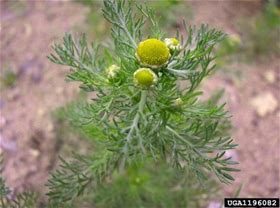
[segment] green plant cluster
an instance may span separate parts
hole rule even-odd
[[[227,63],[233,62],[235,60],[245,61],[252,60],[259,60],[264,61],[273,57],[278,57],[280,54],[280,43],[279,39],[280,27],[280,11],[277,5],[277,1],[271,0],[265,3],[263,10],[258,15],[248,18],[248,17],[240,19],[236,26],[239,30],[241,34],[235,34],[227,36],[221,43],[219,48],[216,50],[217,55],[217,59],[216,61],[219,67],[225,67]]]
[[[109,207],[113,208],[126,207],[159,207],[166,208],[189,207],[205,207],[209,201],[215,197],[217,197],[219,193],[217,184],[212,179],[204,183],[204,187],[202,187],[194,180],[189,180],[194,178],[194,176],[183,170],[176,170],[170,167],[163,162],[144,161],[143,163],[128,168],[125,173],[121,174],[114,173],[111,179],[99,186],[99,188],[89,196],[80,199],[76,204],[84,203],[84,207],[92,205],[97,208],[102,208]]]
[[[179,23],[178,21],[178,17],[184,18],[188,20],[192,18],[193,14],[191,8],[187,2],[178,0],[164,0],[162,1],[147,1],[150,8],[154,10],[158,20],[160,27],[166,30],[173,30],[177,27]],[[86,19],[87,25],[87,33],[89,37],[94,37],[95,40],[107,40],[110,33],[110,28],[108,23],[102,16],[102,1],[90,0],[83,0],[79,1],[81,3],[89,8]],[[149,28],[144,26],[142,29],[145,32],[149,30]],[[136,1],[130,1],[133,2],[138,2]]]
[[[152,69],[158,79],[156,84],[149,88],[141,88],[134,83],[134,72],[141,67],[141,63],[135,55],[139,43],[147,38],[142,31],[143,25],[150,24],[151,31],[148,36],[162,41],[166,38],[155,18],[154,12],[145,5],[133,5],[124,1],[104,0],[103,16],[112,24],[111,32],[114,44],[88,44],[85,36],[77,40],[69,34],[65,36],[62,44],[56,44],[53,48],[55,52],[48,57],[54,63],[71,67],[67,80],[80,82],[83,91],[96,93],[92,100],[77,108],[71,118],[72,123],[84,130],[89,138],[102,145],[102,149],[89,156],[82,156],[76,155],[73,162],[62,161],[62,166],[53,174],[48,183],[50,200],[55,204],[60,204],[71,200],[87,191],[89,187],[97,187],[117,171],[123,174],[129,167],[141,164],[148,159],[154,161],[163,161],[171,167],[178,171],[182,170],[189,171],[201,181],[205,181],[210,173],[214,173],[221,182],[228,183],[234,180],[230,173],[239,170],[231,166],[238,164],[225,155],[227,150],[234,149],[237,145],[232,143],[232,139],[225,133],[224,124],[229,122],[227,113],[224,109],[224,105],[211,104],[199,101],[199,97],[202,93],[198,88],[202,80],[214,71],[215,66],[212,61],[216,58],[212,53],[215,46],[224,36],[222,32],[210,29],[205,24],[198,28],[185,26],[185,35],[177,33],[177,38],[180,43],[180,50],[174,51],[166,64]],[[121,69],[113,72],[114,77],[108,75],[108,66],[117,65],[112,69]],[[184,82],[186,87],[182,90],[177,83]]]
[[[17,74],[10,68],[6,68],[2,70],[0,74],[0,89],[3,89],[15,86],[16,83],[18,78]]]
[[[97,188],[89,189],[83,195],[71,202],[71,206],[66,204],[65,207],[98,207],[102,208],[115,207],[188,207],[196,207],[198,208],[206,206],[212,200],[216,200],[220,198],[220,193],[218,184],[211,177],[202,184],[197,183],[196,176],[186,169],[175,169],[166,164],[166,162],[161,160],[156,162],[150,159],[146,159],[140,163],[130,166],[123,172],[114,172],[111,177],[106,178]],[[81,125],[79,121],[71,120],[80,116],[78,110],[85,108],[85,99],[82,95],[78,101],[70,103],[64,107],[57,110],[55,116],[59,121],[56,122],[60,137],[64,137],[67,143],[70,137],[76,137],[70,134],[74,133],[79,136],[74,143],[80,143],[84,141],[86,146],[92,147],[88,151],[88,155],[94,154],[95,155],[101,154],[104,148],[103,144],[92,141],[92,136],[95,132],[90,125]],[[218,91],[209,98],[204,104],[215,106],[223,95],[223,91]],[[62,158],[62,166],[65,167],[65,162],[74,171],[85,170],[83,169],[78,169],[77,164],[82,165],[79,159],[66,162]],[[70,174],[63,172],[64,176],[67,180],[72,181],[76,180],[75,174]],[[226,134],[231,127],[229,123],[224,123],[222,134]],[[62,154],[64,159],[70,152],[64,150]],[[67,132],[61,133],[61,129],[67,129]],[[77,141],[82,138],[87,138],[87,140]],[[73,190],[72,187],[69,183],[69,187]],[[67,124],[69,120],[71,125]],[[80,144],[75,144],[76,147]]]
[[[280,43],[279,39],[280,25],[280,11],[276,4],[277,4],[277,1],[269,0],[265,6],[264,10],[261,14],[248,24],[244,24],[244,29],[241,24],[241,28],[243,31],[247,31],[247,34],[244,34],[244,41],[245,45],[241,48],[247,51],[249,57],[268,57],[275,54],[276,56],[280,56]]]
[[[208,200],[217,194],[216,183],[211,179],[211,175],[216,175],[220,181],[227,184],[233,181],[232,172],[239,171],[234,167],[238,163],[226,156],[226,151],[233,149],[237,146],[230,137],[227,132],[230,122],[224,104],[218,104],[220,94],[216,95],[207,101],[201,101],[202,92],[199,87],[203,79],[213,73],[215,68],[213,51],[216,44],[224,38],[224,34],[205,25],[198,27],[184,25],[184,35],[177,32],[177,36],[167,36],[162,30],[156,19],[156,15],[146,4],[135,4],[121,0],[104,0],[103,16],[112,24],[111,33],[113,42],[109,43],[95,43],[89,44],[85,36],[74,38],[70,34],[66,34],[61,44],[55,44],[53,48],[54,52],[48,58],[53,62],[70,68],[70,72],[67,76],[67,80],[81,82],[80,89],[88,93],[91,99],[75,103],[66,107],[65,111],[71,124],[94,144],[94,152],[86,155],[81,155],[75,152],[71,161],[61,158],[60,166],[51,176],[47,184],[49,201],[48,207],[138,207],[201,207]],[[141,57],[137,57],[137,49],[140,43],[148,39],[152,39],[164,46],[164,51],[170,53],[158,64],[141,63]],[[178,42],[177,47],[169,48],[163,44],[166,39]],[[135,74],[140,70],[145,76],[144,82],[135,82],[140,76]],[[6,193],[4,183],[0,180],[1,193]],[[143,32],[143,27],[150,28],[148,35]],[[144,87],[138,83],[153,83]],[[28,196],[22,201],[28,201]],[[158,51],[156,47],[151,50]],[[160,54],[154,54],[154,58]],[[184,87],[180,87],[183,82]],[[199,197],[205,200],[201,201]]]

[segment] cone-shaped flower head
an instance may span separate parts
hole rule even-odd
[[[180,42],[175,38],[166,38],[164,41],[167,46],[170,50],[179,50],[181,49]]]
[[[156,39],[148,39],[139,43],[136,54],[136,56],[139,61],[142,65],[147,66],[151,68],[157,68],[167,64],[168,61],[171,55],[169,49],[163,41]]]
[[[153,86],[157,81],[157,77],[156,75],[151,69],[147,68],[140,68],[134,72],[134,81],[137,86],[146,87],[146,88],[149,87]]]

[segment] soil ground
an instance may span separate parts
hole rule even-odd
[[[1,43],[0,59],[1,63],[1,71],[10,66],[15,71],[18,77],[15,86],[1,90],[0,105],[0,147],[5,157],[3,174],[9,186],[17,191],[21,191],[28,187],[42,192],[49,173],[56,161],[59,145],[57,141],[51,116],[51,112],[58,107],[71,100],[77,95],[78,89],[77,85],[65,83],[64,79],[66,70],[49,62],[46,57],[50,52],[53,42],[60,39],[66,31],[74,31],[85,23],[85,17],[88,10],[80,4],[71,2],[29,1],[24,7],[11,9],[8,1],[1,1],[1,23],[0,27]],[[230,195],[242,182],[243,186],[241,197],[275,197],[280,195],[279,184],[280,114],[279,102],[280,98],[279,87],[280,73],[279,64],[275,58],[268,63],[236,63],[232,68],[242,70],[242,81],[237,83],[230,76],[226,76],[219,73],[205,82],[204,87],[209,92],[221,88],[225,89],[226,98],[233,122],[233,137],[239,145],[238,149],[230,154],[240,160],[240,167],[242,171],[236,174],[237,181],[231,186],[224,186],[224,195]],[[189,2],[195,15],[193,24],[208,23],[212,26],[217,27],[228,33],[238,33],[233,21],[241,16],[249,17],[260,11],[261,1],[225,1],[193,1]],[[251,101],[264,94],[271,94],[276,101],[277,106],[264,116],[258,115]],[[272,74],[274,81],[267,79],[267,71]]]

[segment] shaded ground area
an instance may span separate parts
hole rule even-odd
[[[86,8],[79,4],[69,2],[32,1],[19,9],[11,9],[7,2],[1,2],[1,49],[0,53],[1,61],[1,70],[11,67],[18,76],[15,86],[1,90],[0,105],[0,146],[5,155],[4,174],[8,184],[16,190],[20,191],[27,187],[31,187],[37,190],[42,190],[49,172],[55,163],[57,156],[58,144],[50,114],[54,109],[73,99],[78,89],[76,85],[64,83],[64,76],[66,71],[50,63],[46,58],[50,51],[51,44],[56,40],[61,38],[66,31],[76,31],[85,21]],[[229,76],[219,74],[210,78],[205,84],[205,89],[211,91],[221,88],[225,89],[230,112],[233,116],[234,127],[233,132],[233,137],[240,146],[237,151],[231,154],[240,161],[242,171],[236,175],[237,181],[233,186],[225,187],[225,193],[230,194],[241,183],[245,184],[240,196],[268,197],[279,196],[279,168],[280,110],[279,106],[280,96],[279,90],[280,71],[275,58],[267,64],[235,64],[231,69],[243,71],[243,78],[238,84]],[[207,2],[193,1],[190,4],[195,15],[194,24],[208,23],[229,33],[239,33],[234,26],[234,20],[240,16],[249,16],[260,11],[260,1],[211,1]],[[261,97],[261,103],[257,104],[256,98]],[[267,105],[268,110],[260,109]]]

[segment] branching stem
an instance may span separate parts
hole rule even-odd
[[[177,132],[172,128],[170,126],[166,126],[166,129],[169,131],[175,136],[179,139],[184,143],[188,145],[195,153],[201,157],[205,158],[204,157],[197,149],[196,149],[192,143],[184,138]]]
[[[191,143],[185,139],[181,136],[180,137],[179,133],[177,133],[174,129],[169,126],[166,126],[166,129],[169,131],[179,139],[190,147],[193,148],[193,147],[192,143]]]
[[[115,8],[116,13],[115,13],[119,20],[119,22],[122,24],[118,24],[113,22],[111,23],[114,24],[118,26],[120,27],[118,28],[121,28],[127,36],[132,44],[133,44],[134,48],[138,47],[137,46],[137,45],[134,39],[129,31],[125,22],[125,20],[121,14],[120,12],[117,12],[118,10],[114,4],[113,3],[114,10]]]
[[[122,24],[122,27],[121,27],[126,34],[127,36],[130,40],[134,47],[135,48],[137,48],[137,45],[134,39],[128,30],[123,19],[119,16],[120,19],[119,19]]]
[[[141,114],[142,115],[143,115],[143,111],[146,104],[147,97],[148,91],[146,90],[142,90],[141,93],[141,98],[139,103],[138,110],[134,118],[131,127],[130,125],[130,129],[125,139],[125,145],[123,149],[124,154],[127,155],[128,153],[128,146],[131,141],[133,137],[134,136],[132,136],[135,131],[137,132],[138,130],[138,126]],[[123,168],[125,164],[125,158],[124,156],[121,166]]]
[[[140,115],[144,113],[143,112],[146,102],[147,95],[147,91],[146,90],[142,90],[144,91],[141,91],[141,98],[139,104],[138,110],[133,120],[133,122],[130,128],[130,130],[125,140],[126,140],[127,143],[131,143],[130,142],[132,138],[132,135],[133,133],[138,127],[140,116]]]

